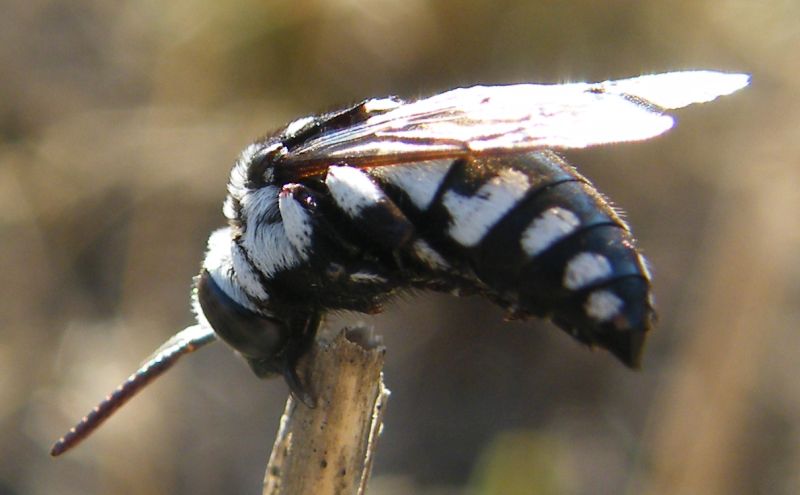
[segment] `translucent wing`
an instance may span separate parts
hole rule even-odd
[[[674,120],[663,111],[705,102],[734,92],[749,84],[749,75],[707,71],[687,71],[643,76],[615,81],[553,85],[522,84],[503,86],[478,86],[456,89],[427,98],[407,103],[385,99],[368,101],[363,104],[366,117],[361,121],[338,130],[322,133],[275,157],[276,166],[290,168],[295,176],[312,174],[333,163],[343,162],[359,166],[372,166],[487,153],[511,153],[542,148],[579,148],[608,143],[642,140],[659,135],[672,127]]]

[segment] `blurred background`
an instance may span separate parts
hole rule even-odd
[[[219,343],[192,356],[134,400],[78,449],[55,461],[48,456],[49,446],[166,338],[192,321],[188,296],[209,232],[224,223],[220,210],[230,165],[246,143],[294,118],[376,95],[415,97],[475,83],[594,81],[691,68],[751,72],[753,86],[729,98],[680,111],[677,129],[652,141],[571,152],[566,155],[624,210],[652,266],[660,318],[641,372],[630,372],[603,352],[588,352],[547,322],[505,324],[500,311],[484,301],[429,294],[401,299],[380,317],[345,317],[330,322],[334,327],[359,318],[377,327],[388,347],[386,382],[392,392],[371,484],[371,495],[432,494],[800,493],[800,284],[799,185],[800,3],[790,1],[698,0],[685,1],[373,0],[171,1],[27,0],[5,2],[0,22],[0,224],[0,494],[168,494],[257,493],[288,390],[280,380],[258,381],[231,351]]]

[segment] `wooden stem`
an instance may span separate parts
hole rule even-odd
[[[288,400],[265,474],[263,495],[309,494],[317,495],[338,494],[364,494],[370,473],[378,437],[381,431],[384,408],[390,393],[383,384],[382,377],[385,350],[366,328],[359,328],[341,330],[333,341],[327,342],[318,339],[300,370],[318,404],[313,410],[291,396]]]

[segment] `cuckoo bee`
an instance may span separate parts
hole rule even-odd
[[[246,147],[232,168],[224,210],[228,225],[210,235],[205,259],[192,296],[198,322],[167,341],[143,366],[52,448],[55,456],[82,440],[115,410],[185,354],[219,338],[241,355],[259,377],[283,375],[293,393],[306,404],[314,403],[296,372],[297,361],[309,349],[324,315],[333,309],[375,313],[394,295],[409,288],[482,295],[506,310],[511,318],[547,317],[583,344],[606,349],[628,366],[636,367],[654,316],[650,276],[627,224],[595,187],[554,151],[650,138],[669,130],[675,121],[665,111],[712,100],[748,85],[748,75],[689,70],[599,83],[547,85],[525,84],[461,88],[410,102],[393,97],[370,99],[338,111],[298,119],[281,130]]]

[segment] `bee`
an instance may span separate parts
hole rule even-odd
[[[638,367],[644,342],[655,316],[649,271],[627,224],[591,183],[554,151],[651,138],[671,129],[675,120],[664,111],[712,100],[747,86],[749,75],[688,70],[598,83],[548,85],[524,84],[460,88],[410,102],[394,97],[370,99],[338,111],[301,118],[245,148],[233,166],[223,211],[229,225],[211,234],[192,298],[198,322],[170,338],[145,364],[56,444],[51,453],[56,456],[77,444],[142,388],[186,354],[220,338],[243,357],[258,377],[283,376],[293,394],[311,407],[314,401],[296,373],[297,362],[308,350],[326,313],[337,309],[376,314],[397,292],[418,289],[484,296],[504,309],[510,318],[546,317],[583,344],[608,350],[629,367]]]

